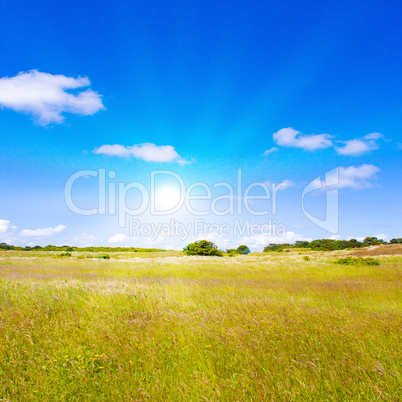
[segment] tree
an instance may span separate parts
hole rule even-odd
[[[295,245],[295,247],[300,248],[305,248],[309,247],[309,243],[308,241],[296,240]]]
[[[6,243],[1,243],[0,245],[0,249],[7,250],[12,250],[13,246],[10,245]]]
[[[379,239],[376,237],[366,237],[363,241],[364,244],[367,245],[378,245],[386,243],[383,239]]]
[[[246,255],[250,253],[250,248],[249,250],[248,246],[244,245],[240,245],[237,249],[238,250],[236,250],[238,254]]]
[[[222,253],[213,242],[210,242],[206,240],[200,240],[189,244],[183,249],[186,255],[195,255],[216,256],[222,256]]]
[[[238,253],[237,249],[227,249],[226,252],[228,255],[232,257],[233,256],[238,254]]]
[[[265,246],[263,251],[266,252],[279,251],[277,252],[283,251],[283,246],[284,245],[271,243],[267,246]]]

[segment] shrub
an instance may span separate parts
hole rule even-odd
[[[266,252],[276,251],[277,252],[282,252],[285,245],[286,246],[291,246],[288,244],[274,244],[272,243],[267,246],[265,246],[263,251]]]
[[[186,255],[194,255],[215,256],[222,256],[222,253],[213,242],[210,242],[206,240],[201,240],[190,244],[186,246],[183,250]]]
[[[238,254],[246,255],[250,253],[250,248],[249,250],[248,246],[244,245],[240,245],[236,250]]]
[[[227,249],[226,252],[229,256],[240,255],[246,255],[250,253],[250,249],[245,245],[241,245],[236,249]]]
[[[10,245],[6,243],[1,243],[0,245],[0,249],[5,250],[12,250],[14,246]]]
[[[336,264],[347,265],[372,265],[370,266],[378,265],[380,264],[379,260],[371,257],[364,258],[360,257],[349,257],[351,256],[347,257],[341,258],[335,261]]]
[[[103,259],[110,259],[110,256],[107,254],[103,255],[98,256],[98,258]]]
[[[305,256],[303,258],[305,261],[309,261],[311,259],[307,256]]]
[[[66,253],[62,253],[58,256],[63,257],[70,257],[73,255],[69,252],[64,252]]]

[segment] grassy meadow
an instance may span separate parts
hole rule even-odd
[[[147,253],[110,253],[110,259],[99,259],[96,253],[75,253],[70,257],[60,257],[58,252],[27,252],[1,251],[0,256],[0,400],[17,401],[139,401],[143,400],[186,401],[231,401],[370,400],[399,400],[401,393],[402,255],[378,255],[380,266],[340,265],[333,262],[345,252],[323,252],[255,253],[247,256],[225,257],[185,257],[181,252]]]

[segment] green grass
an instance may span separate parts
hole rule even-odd
[[[338,264],[351,265],[380,265],[379,260],[371,257],[365,257],[367,258],[359,257],[347,257],[340,258],[334,262]]]
[[[67,259],[48,252],[0,252],[0,398],[12,401],[106,400],[111,401],[166,400],[170,401],[319,400],[399,400],[401,379],[401,262],[401,256],[379,257],[380,266],[334,264],[333,253],[309,253],[310,261],[295,253],[240,256],[230,258],[208,257],[184,257],[178,252],[136,254],[125,259],[120,253],[110,253],[110,260],[98,259],[98,255],[74,253]]]

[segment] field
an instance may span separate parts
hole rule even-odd
[[[369,255],[379,259],[380,265],[341,265],[333,263],[338,257],[353,254],[349,252],[302,252],[262,253],[233,257],[184,257],[181,252],[151,253],[110,253],[110,259],[99,259],[97,254],[73,253],[72,257],[62,257],[56,252],[0,252],[0,400],[19,401],[39,400],[44,401],[139,401],[143,400],[186,401],[218,401],[383,400],[398,401],[401,394],[401,360],[402,296],[401,285],[402,249],[389,253],[385,247]]]

